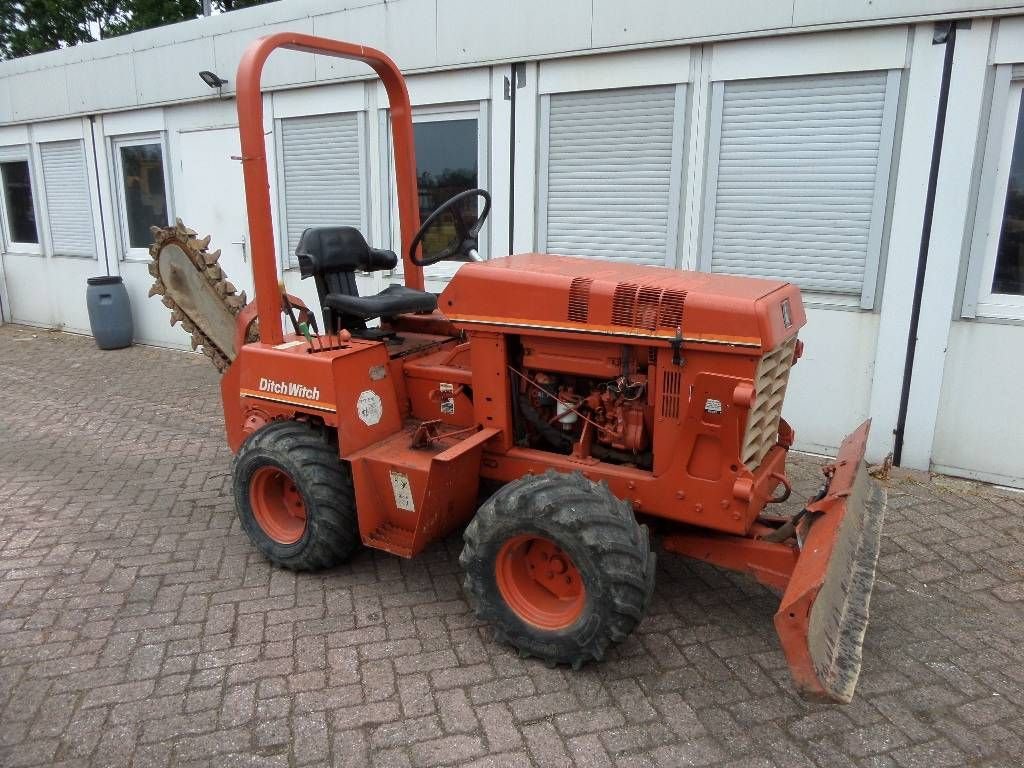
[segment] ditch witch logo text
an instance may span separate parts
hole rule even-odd
[[[318,388],[311,388],[304,385],[292,382],[282,382],[276,381],[266,378],[260,378],[258,387],[260,391],[300,398],[311,400],[320,400],[320,392]]]

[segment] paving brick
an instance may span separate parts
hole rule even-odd
[[[155,682],[150,680],[133,683],[127,683],[91,689],[85,696],[82,703],[83,708],[134,700],[141,699],[152,693],[155,687]]]
[[[245,729],[232,729],[234,730],[218,731],[204,735],[183,737],[176,742],[174,748],[179,761],[209,758],[225,753],[241,751],[249,746],[251,738],[250,732]]]
[[[280,719],[267,722],[258,723],[254,731],[255,745],[257,749],[262,749],[284,745],[287,745],[291,740],[291,731],[288,721],[284,719]]]
[[[248,723],[252,718],[255,710],[256,696],[256,684],[247,684],[233,687],[223,694],[220,711],[219,724],[221,728],[233,728]]]
[[[586,709],[558,715],[554,718],[554,722],[560,734],[564,736],[571,736],[588,733],[599,732],[625,725],[626,721],[624,714],[618,709],[614,707],[604,707],[597,709]]]
[[[330,734],[325,713],[319,712],[310,714],[296,717],[292,720],[292,750],[296,764],[303,765],[329,758]]]
[[[0,413],[0,710],[0,764],[7,766],[295,766],[605,766],[649,768],[660,766],[918,768],[1024,765],[1024,612],[1024,541],[1021,498],[989,487],[937,477],[889,481],[890,502],[858,696],[846,707],[809,703],[794,693],[770,620],[778,599],[751,580],[670,555],[658,557],[658,588],[648,616],[631,638],[579,672],[521,659],[476,619],[461,593],[458,533],[409,562],[365,549],[344,566],[322,574],[294,573],[270,566],[251,547],[235,519],[216,372],[199,356],[141,347],[101,353],[89,339],[43,333],[31,343],[13,341],[24,330],[0,326],[0,385],[6,399]],[[790,462],[794,510],[819,484],[818,460],[794,455]],[[17,378],[38,383],[31,391],[13,384]]]
[[[901,768],[944,768],[948,766],[962,765],[965,761],[963,753],[956,749],[948,740],[937,740],[896,750],[892,756]]]
[[[461,689],[439,691],[435,698],[439,714],[445,731],[449,733],[468,732],[476,730],[479,726],[473,709],[465,692]]]
[[[366,735],[362,730],[343,730],[335,732],[332,742],[333,746],[332,751],[334,763],[339,768],[362,768],[369,764],[369,747]]]
[[[482,706],[476,711],[482,726],[489,748],[493,752],[501,752],[518,748],[522,743],[522,736],[520,730],[514,725],[510,711],[506,705],[499,703]]]
[[[371,744],[376,748],[390,748],[407,746],[415,742],[440,738],[443,734],[439,718],[435,715],[418,718],[409,718],[392,723],[387,723],[373,728],[370,735]]]
[[[426,675],[418,674],[413,674],[400,677],[397,684],[402,710],[406,717],[415,717],[432,713],[436,709],[431,689]]]
[[[871,755],[892,752],[895,748],[905,746],[908,741],[907,737],[898,729],[894,726],[885,724],[855,730],[844,736],[841,741],[845,753],[857,757],[863,757]]]
[[[464,762],[487,752],[480,737],[474,736],[457,735],[444,737],[439,739],[414,743],[410,748],[412,764],[418,768],[431,768],[435,766],[456,764]]]
[[[523,733],[526,740],[529,752],[536,764],[553,768],[572,767],[572,762],[564,744],[550,723],[542,722],[523,727]]]
[[[476,705],[497,701],[507,701],[531,696],[537,691],[533,679],[527,676],[518,676],[511,678],[505,678],[473,686],[470,690],[471,699]]]
[[[572,693],[552,693],[513,700],[510,704],[515,719],[520,722],[531,722],[557,714],[577,709],[581,706]]]
[[[591,733],[569,739],[566,744],[567,750],[573,762],[577,768],[612,768],[613,764],[612,759],[605,750],[599,738]]]

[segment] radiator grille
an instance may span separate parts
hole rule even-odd
[[[755,375],[755,400],[749,415],[741,453],[741,461],[751,470],[756,469],[772,447],[776,444],[783,403],[796,344],[795,336],[767,353],[759,361]]]
[[[590,291],[593,280],[589,278],[577,277],[572,280],[570,287],[568,306],[568,319],[572,321],[586,323],[589,318]]]

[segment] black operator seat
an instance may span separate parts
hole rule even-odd
[[[399,259],[393,251],[370,247],[360,232],[352,227],[318,227],[305,229],[295,250],[302,278],[315,278],[326,327],[331,333],[346,329],[353,331],[366,329],[365,321],[377,318],[388,318],[405,313],[422,313],[435,311],[437,302],[436,295],[398,285],[391,285],[380,293],[370,296],[359,296],[355,278],[355,270],[370,272],[395,268]]]

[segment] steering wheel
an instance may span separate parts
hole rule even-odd
[[[440,206],[423,222],[413,238],[409,250],[409,257],[413,264],[421,267],[431,265],[443,260],[468,261],[479,261],[477,238],[481,228],[489,213],[491,205],[491,197],[486,190],[478,188],[461,192],[452,197]],[[428,229],[450,209],[459,241],[434,254],[425,254],[420,259],[417,254],[420,245]],[[457,204],[468,197],[482,197],[485,202],[483,210],[472,227],[468,227]]]

